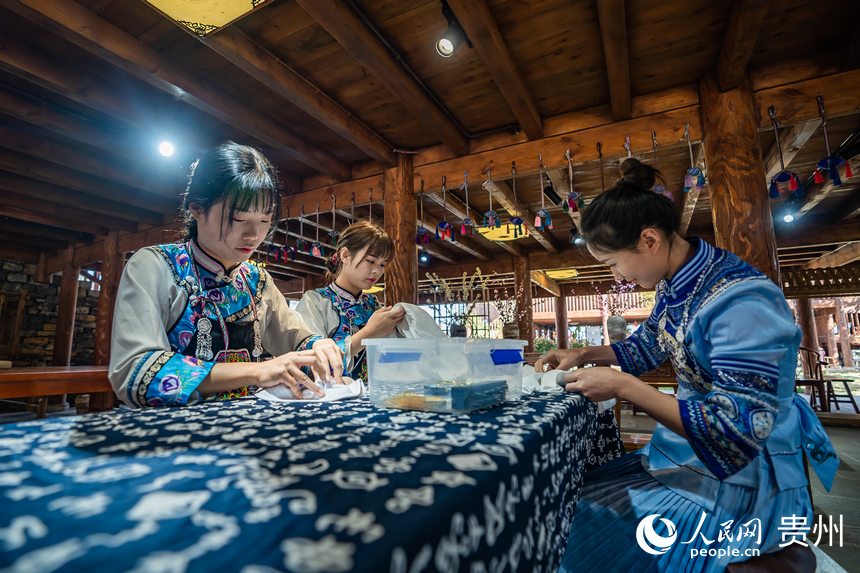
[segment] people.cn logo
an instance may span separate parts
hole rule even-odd
[[[643,518],[639,523],[636,530],[636,539],[638,544],[643,551],[653,555],[660,555],[666,553],[671,545],[676,541],[677,535],[677,529],[674,523],[670,520],[666,518],[662,518],[659,514],[652,514]],[[655,532],[655,521],[659,518],[666,529],[668,536],[664,536]]]

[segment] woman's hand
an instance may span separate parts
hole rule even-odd
[[[552,350],[543,355],[540,359],[537,360],[534,366],[536,373],[542,373],[546,370],[560,369],[565,370],[580,366],[586,363],[586,348],[574,348],[576,349]]]
[[[405,318],[406,312],[404,308],[393,309],[389,306],[378,309],[373,313],[367,323],[361,330],[362,338],[379,338],[386,337],[392,333],[397,325]]]
[[[302,387],[308,388],[320,396],[324,396],[324,391],[315,384],[313,380],[302,371],[302,367],[309,367],[317,378],[327,379],[329,371],[323,365],[312,349],[304,351],[287,353],[267,361],[256,363],[257,371],[257,378],[256,385],[263,388],[269,388],[282,383],[291,390],[296,398],[302,398]],[[326,376],[320,376],[324,372]]]
[[[323,380],[329,380],[332,376],[337,383],[343,384],[343,373],[344,369],[343,364],[343,352],[332,339],[326,338],[315,341],[310,351],[318,359],[324,370],[325,374],[319,378]]]
[[[607,367],[590,367],[588,368],[580,368],[574,371],[564,374],[563,379],[565,383],[565,391],[580,393],[591,401],[598,402],[614,398],[618,398],[626,385],[638,382],[636,378],[629,374]]]

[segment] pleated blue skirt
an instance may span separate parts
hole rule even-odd
[[[751,559],[747,550],[759,549],[762,554],[778,550],[783,541],[782,518],[794,515],[806,519],[806,525],[812,526],[812,506],[806,488],[789,489],[779,492],[772,485],[764,484],[758,490],[722,483],[713,513],[662,484],[642,468],[642,454],[633,452],[606,464],[586,474],[581,498],[576,508],[566,551],[559,571],[564,573],[613,572],[635,573],[646,572],[722,572],[729,563]],[[659,518],[669,519],[676,528],[676,540],[662,554],[652,555],[641,548],[636,535],[637,527],[643,518],[656,514],[660,517],[655,519],[653,531],[659,536],[667,538],[674,532]],[[740,525],[756,519],[760,520],[761,537],[748,536],[740,539],[718,541],[720,530],[725,530],[728,521],[728,532],[736,532]],[[738,550],[739,555],[712,555],[719,547]],[[648,546],[659,551],[665,548]]]

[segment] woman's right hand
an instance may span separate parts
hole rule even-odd
[[[303,392],[302,387],[309,389],[320,396],[324,396],[324,391],[315,384],[313,380],[302,371],[302,367],[309,367],[317,379],[326,380],[331,376],[312,350],[291,352],[257,364],[257,386],[267,388],[283,384],[289,388],[297,398],[301,398]]]
[[[589,362],[586,358],[587,348],[574,348],[576,349],[552,350],[548,352],[535,362],[535,371],[540,374],[546,370],[560,369],[561,370],[568,370],[572,368],[581,366]]]
[[[406,317],[406,311],[402,307],[392,310],[391,306],[378,309],[372,314],[367,323],[361,330],[363,338],[381,338],[389,336],[400,322]]]

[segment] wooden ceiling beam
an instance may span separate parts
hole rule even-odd
[[[447,195],[445,199],[445,205],[449,212],[461,220],[467,218],[469,218],[477,224],[483,221],[483,216],[471,208],[467,209],[465,204],[456,197],[452,195]],[[475,233],[478,240],[487,244],[491,244],[499,246],[512,255],[517,256],[522,256],[522,250],[514,241],[491,241],[479,233]],[[428,197],[432,199],[441,206],[444,202],[441,193],[437,192],[424,193]]]
[[[779,143],[781,147],[786,170],[793,160],[819,128],[821,120],[813,120],[793,125],[780,131]],[[766,184],[769,184],[771,178],[783,169],[780,162],[776,141],[768,151],[765,156]]]
[[[682,195],[681,199],[682,203],[681,208],[681,220],[679,230],[679,234],[683,236],[686,235],[693,217],[699,197],[703,189],[697,186]],[[695,164],[705,172],[704,159],[704,147],[700,142],[695,158]]]
[[[778,116],[782,125],[787,126],[818,119],[819,115],[816,99],[817,95],[822,95],[825,101],[828,119],[834,119],[841,116],[856,114],[860,107],[860,68],[849,71],[788,83],[754,92],[753,96],[760,129],[771,129],[771,121],[767,110],[770,105],[774,105],[778,112]]]
[[[603,50],[610,92],[611,105],[613,118],[617,120],[622,120],[630,118],[632,113],[632,105],[626,20],[625,0],[598,0],[597,5]]]
[[[150,201],[169,197],[172,203],[178,194],[175,190],[166,190],[147,173],[142,172],[136,167],[116,157],[104,158],[80,147],[63,145],[29,129],[14,126],[0,122],[0,141],[3,147],[65,167],[117,182],[129,188],[151,195]]]
[[[42,250],[8,244],[4,243],[0,243],[0,259],[10,260],[27,263],[38,263],[42,252]]]
[[[285,63],[250,38],[234,26],[229,26],[212,35],[201,37],[189,31],[189,33],[221,56],[312,117],[384,165],[393,166],[396,162],[392,146],[359,119]]]
[[[483,185],[493,187],[492,192],[499,203],[509,214],[513,215],[519,213],[520,217],[524,220],[524,225],[528,230],[530,236],[536,240],[543,248],[552,253],[558,253],[559,251],[551,234],[545,230],[538,230],[533,223],[535,215],[526,204],[518,202],[509,186],[504,181],[496,181],[486,180]]]
[[[860,260],[860,241],[853,241],[846,244],[811,261],[804,266],[804,268],[811,269],[838,267]]]
[[[725,91],[738,87],[746,75],[746,71],[770,5],[770,0],[734,0],[728,24],[725,31],[717,64],[716,73],[717,81],[720,91]]]
[[[106,228],[86,221],[52,215],[42,211],[40,206],[33,210],[32,200],[29,207],[20,207],[13,205],[7,204],[7,194],[4,193],[0,198],[0,216],[10,217],[22,221],[32,222],[59,228],[73,230],[100,236],[106,235],[110,230]]]
[[[490,256],[483,248],[479,246],[475,240],[467,236],[461,236],[459,233],[459,225],[451,221],[452,233],[455,237],[456,241],[437,241],[437,243],[442,242],[447,245],[460,250],[482,261],[489,260]],[[423,223],[419,221],[428,232],[434,234],[440,219],[431,215],[425,214]]]
[[[298,161],[343,181],[351,177],[349,168],[326,152],[308,143],[302,138],[274,123],[268,118],[253,112],[246,104],[220,92],[210,83],[204,81],[125,31],[72,0],[21,0],[8,6],[15,12],[38,25],[53,31],[71,42],[133,75],[177,99],[190,105]]]
[[[113,201],[119,201],[139,209],[151,210],[155,209],[162,213],[175,212],[179,202],[178,195],[175,202],[150,194],[144,195],[122,185],[91,176],[54,164],[41,161],[29,156],[17,153],[0,148],[0,169],[18,175]]]
[[[543,270],[532,270],[530,274],[532,282],[536,284],[554,296],[557,297],[561,296],[561,288],[558,282],[551,278]]]
[[[80,220],[92,225],[109,229],[115,229],[129,232],[138,230],[138,222],[102,214],[83,208],[75,207],[42,199],[36,200],[30,196],[22,194],[0,187],[3,192],[0,201],[5,206],[22,209],[38,211],[46,215],[57,217],[61,220]]]
[[[442,107],[429,96],[415,79],[408,74],[395,56],[346,2],[335,0],[297,0],[298,4],[315,20],[364,67],[410,112],[423,121],[428,130],[436,135],[440,141],[458,155],[469,153],[469,143],[467,138]]]
[[[531,95],[509,52],[497,22],[485,0],[448,0],[449,5],[469,38],[500,92],[523,130],[530,140],[544,137],[543,122]]]
[[[128,160],[140,161],[140,152],[129,141],[112,130],[97,127],[96,125],[43,101],[36,101],[4,89],[0,91],[0,113],[62,136],[70,140],[79,142],[124,158]]]
[[[131,207],[123,203],[112,201],[38,181],[28,179],[5,172],[0,171],[0,190],[14,193],[28,197],[37,205],[43,201],[47,201],[57,204],[131,222],[157,226],[163,224],[163,217],[159,214]]]
[[[0,229],[9,234],[6,236],[14,236],[19,235],[29,237],[40,237],[57,241],[64,243],[71,243],[79,241],[91,240],[92,236],[78,232],[60,228],[6,218],[0,218]]]

